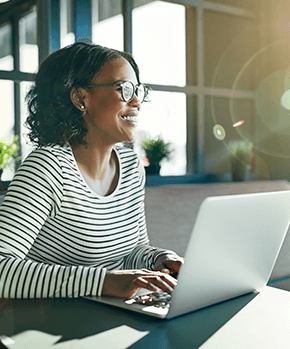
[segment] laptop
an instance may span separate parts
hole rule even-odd
[[[259,292],[267,284],[286,234],[290,221],[290,191],[276,192],[209,197],[204,200],[199,209],[185,255],[185,260],[178,275],[178,283],[169,301],[156,302],[156,297],[153,301],[149,291],[143,290],[133,298],[129,299],[101,296],[84,298],[145,314],[162,319],[170,319],[200,309],[252,292]]]

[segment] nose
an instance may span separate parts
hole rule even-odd
[[[133,99],[129,102],[128,103],[132,106],[139,108],[137,109],[139,110],[141,106],[141,103],[137,95],[136,94],[135,92],[134,95]]]

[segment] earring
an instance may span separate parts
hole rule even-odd
[[[86,110],[84,105],[81,105],[80,108],[81,108],[83,112],[82,116],[84,116],[86,114]]]

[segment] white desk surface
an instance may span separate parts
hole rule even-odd
[[[234,316],[202,345],[199,349],[215,349],[219,348],[234,349],[257,349],[261,348],[278,349],[290,349],[290,292],[274,288],[267,286],[250,302]]]

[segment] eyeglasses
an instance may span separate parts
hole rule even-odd
[[[149,92],[151,89],[150,87],[142,83],[135,85],[130,81],[124,80],[126,81],[120,82],[122,83],[106,84],[90,85],[85,87],[105,87],[116,86],[120,86],[121,93],[122,97],[125,102],[130,102],[134,97],[135,93],[140,103],[142,103],[147,100]]]

